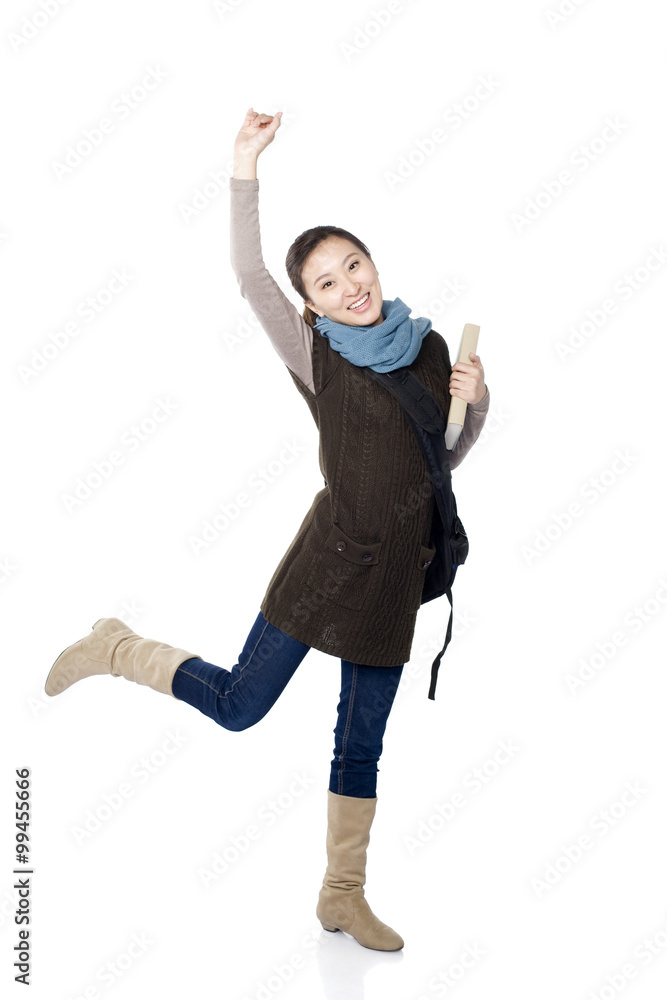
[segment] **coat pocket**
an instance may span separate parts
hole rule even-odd
[[[341,529],[339,525],[334,524],[320,549],[317,552],[304,581],[305,585],[310,588],[335,605],[353,610],[360,610],[373,588],[378,577],[382,542],[366,544],[353,538]]]

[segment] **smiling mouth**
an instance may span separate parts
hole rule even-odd
[[[347,308],[353,310],[365,304],[370,294],[368,291],[363,297],[352,304]]]

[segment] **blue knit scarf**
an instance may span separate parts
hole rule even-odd
[[[330,341],[331,347],[352,363],[360,367],[367,366],[379,372],[386,372],[411,364],[418,355],[422,341],[431,328],[431,321],[423,317],[412,320],[409,316],[411,310],[399,297],[392,300],[383,300],[382,312],[385,318],[382,323],[375,326],[359,326],[334,322],[327,317],[318,317],[315,326],[321,334]]]

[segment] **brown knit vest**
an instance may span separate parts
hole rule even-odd
[[[366,372],[344,359],[316,329],[312,330],[314,393],[291,371],[291,376],[307,403],[320,432],[319,465],[326,484],[315,497],[297,533],[272,576],[260,607],[268,621],[293,637],[333,656],[366,665],[395,666],[408,662],[425,574],[424,564],[435,552],[429,543],[435,501],[424,456],[401,405]],[[419,354],[410,367],[440,403],[446,418],[449,407],[450,358],[445,340],[432,328],[422,341]]]

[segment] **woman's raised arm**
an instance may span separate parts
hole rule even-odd
[[[298,376],[310,390],[314,391],[312,368],[312,329],[280,288],[265,267],[261,245],[258,205],[259,185],[256,172],[257,158],[273,139],[280,124],[282,112],[272,116],[256,113],[250,107],[235,142],[233,175],[230,181],[231,209],[231,263],[243,295],[285,365]]]

